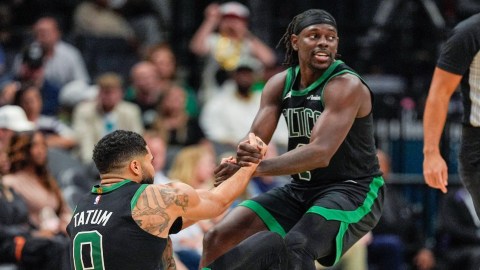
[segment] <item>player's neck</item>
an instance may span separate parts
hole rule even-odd
[[[126,179],[120,179],[116,180],[112,179],[104,180],[102,179],[100,183],[101,186],[109,186],[123,181]]]
[[[127,177],[116,174],[101,174],[101,180],[100,185],[104,186],[107,185],[112,185],[123,181],[127,179],[134,181],[136,180],[131,178],[132,177]]]

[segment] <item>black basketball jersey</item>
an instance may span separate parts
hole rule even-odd
[[[365,178],[366,177],[381,175],[379,169],[375,146],[373,131],[373,117],[371,113],[363,118],[356,118],[346,138],[332,158],[328,167],[316,169],[293,175],[294,183],[298,183],[307,185],[311,184],[316,185],[320,182],[325,183]],[[366,85],[358,74],[340,60],[336,60],[324,73],[319,79],[305,89],[299,90],[300,75],[298,66],[289,68],[287,72],[283,93],[282,112],[286,120],[289,131],[288,151],[309,143],[312,129],[318,118],[324,110],[323,91],[328,82],[336,76],[347,73],[355,75]],[[331,136],[336,136],[336,134],[331,134]]]
[[[136,203],[139,196],[147,185],[138,184],[128,179],[110,186],[94,186],[91,192],[78,203],[67,229],[71,239],[70,251],[72,264],[76,270],[84,269],[131,270],[145,269],[154,270],[163,269],[161,258],[167,242],[166,238],[159,238],[141,229],[132,218],[132,210]]]

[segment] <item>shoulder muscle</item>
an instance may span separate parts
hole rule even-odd
[[[177,217],[181,215],[181,211],[189,207],[191,197],[194,192],[193,188],[190,187],[191,191],[187,188],[190,186],[183,184],[176,183],[171,185],[148,185],[140,195],[136,204],[132,210],[132,216],[136,223],[143,229],[153,235],[165,238],[171,225]]]

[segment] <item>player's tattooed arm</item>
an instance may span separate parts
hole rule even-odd
[[[184,212],[186,210],[185,209],[188,205],[188,195],[181,193],[179,193],[178,189],[172,188],[174,189],[161,189],[160,192],[161,196],[167,207],[168,207],[173,204],[174,204],[181,207]]]
[[[167,240],[167,244],[165,248],[164,252],[162,256],[162,263],[165,270],[177,270],[175,260],[173,254],[173,249],[172,242],[170,236],[168,236]]]
[[[168,231],[170,222],[172,219],[166,210],[171,206],[174,205],[181,207],[184,212],[187,206],[188,208],[188,195],[183,193],[179,193],[178,189],[172,188],[161,187],[149,185],[140,196],[132,212],[132,216],[136,223],[143,229],[153,235],[161,237]]]

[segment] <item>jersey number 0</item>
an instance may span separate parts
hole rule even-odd
[[[103,248],[102,235],[98,231],[94,230],[93,231],[79,232],[75,237],[73,241],[73,258],[75,270],[104,270]]]

